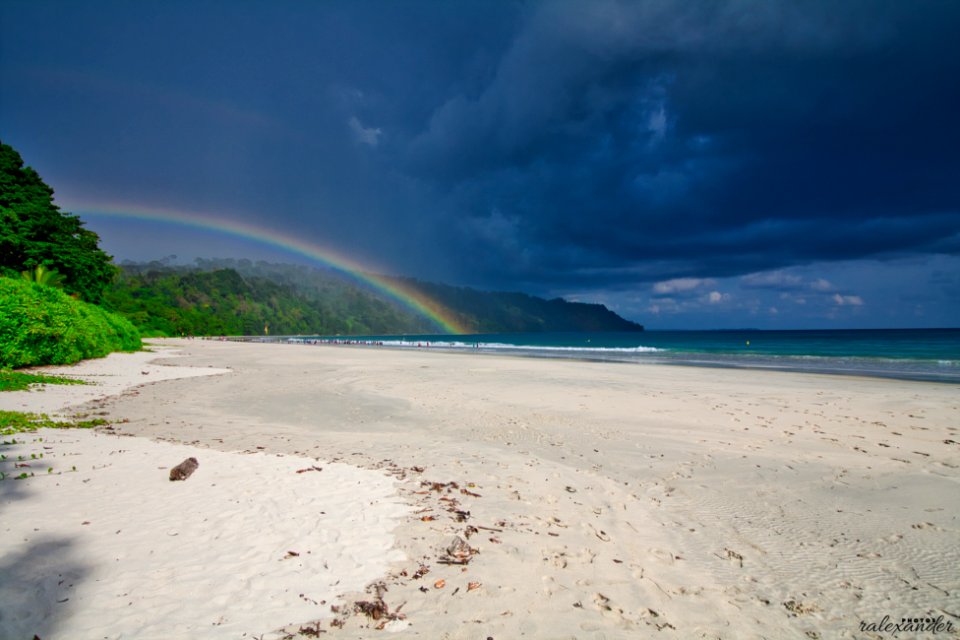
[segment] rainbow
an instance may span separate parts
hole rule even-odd
[[[345,275],[354,281],[383,295],[415,313],[428,319],[445,333],[462,334],[471,332],[451,311],[412,287],[387,277],[369,272],[367,268],[355,261],[332,250],[265,227],[204,213],[180,211],[122,205],[72,207],[73,212],[82,218],[108,217],[164,223],[215,232],[248,240],[306,258]]]

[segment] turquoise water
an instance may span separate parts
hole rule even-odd
[[[791,370],[960,383],[960,329],[898,330],[761,331],[757,330],[705,331],[649,331],[637,333],[529,333],[507,334],[334,337],[297,337],[291,341],[353,341],[402,348],[423,348],[595,360],[704,366]]]

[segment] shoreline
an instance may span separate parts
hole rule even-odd
[[[202,450],[255,451],[344,463],[388,474],[411,512],[392,533],[406,560],[394,562],[382,580],[386,591],[345,593],[347,603],[381,599],[389,612],[406,616],[397,637],[629,637],[660,632],[667,637],[862,637],[860,624],[891,618],[943,615],[960,627],[960,579],[952,569],[960,563],[960,520],[949,499],[960,480],[960,428],[954,424],[960,405],[953,387],[917,382],[748,370],[683,367],[610,367],[610,363],[439,353],[433,350],[285,349],[269,344],[164,339],[184,352],[178,363],[231,368],[232,374],[156,384],[88,405],[87,410],[107,411],[121,434],[191,443]],[[330,636],[367,637],[385,619],[317,606],[314,610]],[[442,563],[455,535],[477,550],[464,565]]]
[[[585,355],[570,355],[567,349],[560,348],[552,350],[548,347],[526,348],[522,346],[473,348],[445,346],[442,342],[419,345],[384,344],[377,341],[367,342],[361,337],[355,342],[289,343],[289,338],[300,339],[299,335],[265,339],[247,336],[218,338],[204,337],[198,340],[236,342],[246,344],[279,344],[304,347],[327,346],[331,347],[381,349],[400,351],[427,350],[433,352],[558,360],[576,362],[691,367],[699,368],[767,371],[891,380],[960,385],[960,371],[954,373],[944,369],[921,371],[913,371],[893,366],[914,363],[930,366],[935,361],[887,357],[850,357],[846,359],[864,364],[891,365],[889,369],[856,367],[836,368],[840,357],[754,354],[742,360],[736,360],[737,354],[661,350],[631,357],[622,355],[591,355],[592,350],[584,349]]]

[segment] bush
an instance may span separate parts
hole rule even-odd
[[[161,330],[157,329],[141,329],[141,338],[166,338],[170,337],[167,333]]]
[[[140,336],[136,328],[124,318],[108,312],[97,306],[79,301],[52,287],[10,278],[0,278],[0,368],[13,368],[50,364],[69,364],[83,359],[102,357],[113,351],[134,351],[141,348]]]

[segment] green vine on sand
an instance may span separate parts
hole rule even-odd
[[[15,371],[5,370],[0,370],[0,392],[7,391],[16,391],[29,389],[32,384],[60,384],[64,385],[85,384],[91,384],[85,381],[77,379],[58,376],[52,376],[40,374],[32,374]]]
[[[42,428],[91,428],[107,424],[107,420],[99,419],[76,421],[59,421],[51,419],[45,414],[37,414],[0,410],[0,436],[8,436],[18,433],[30,433]]]

